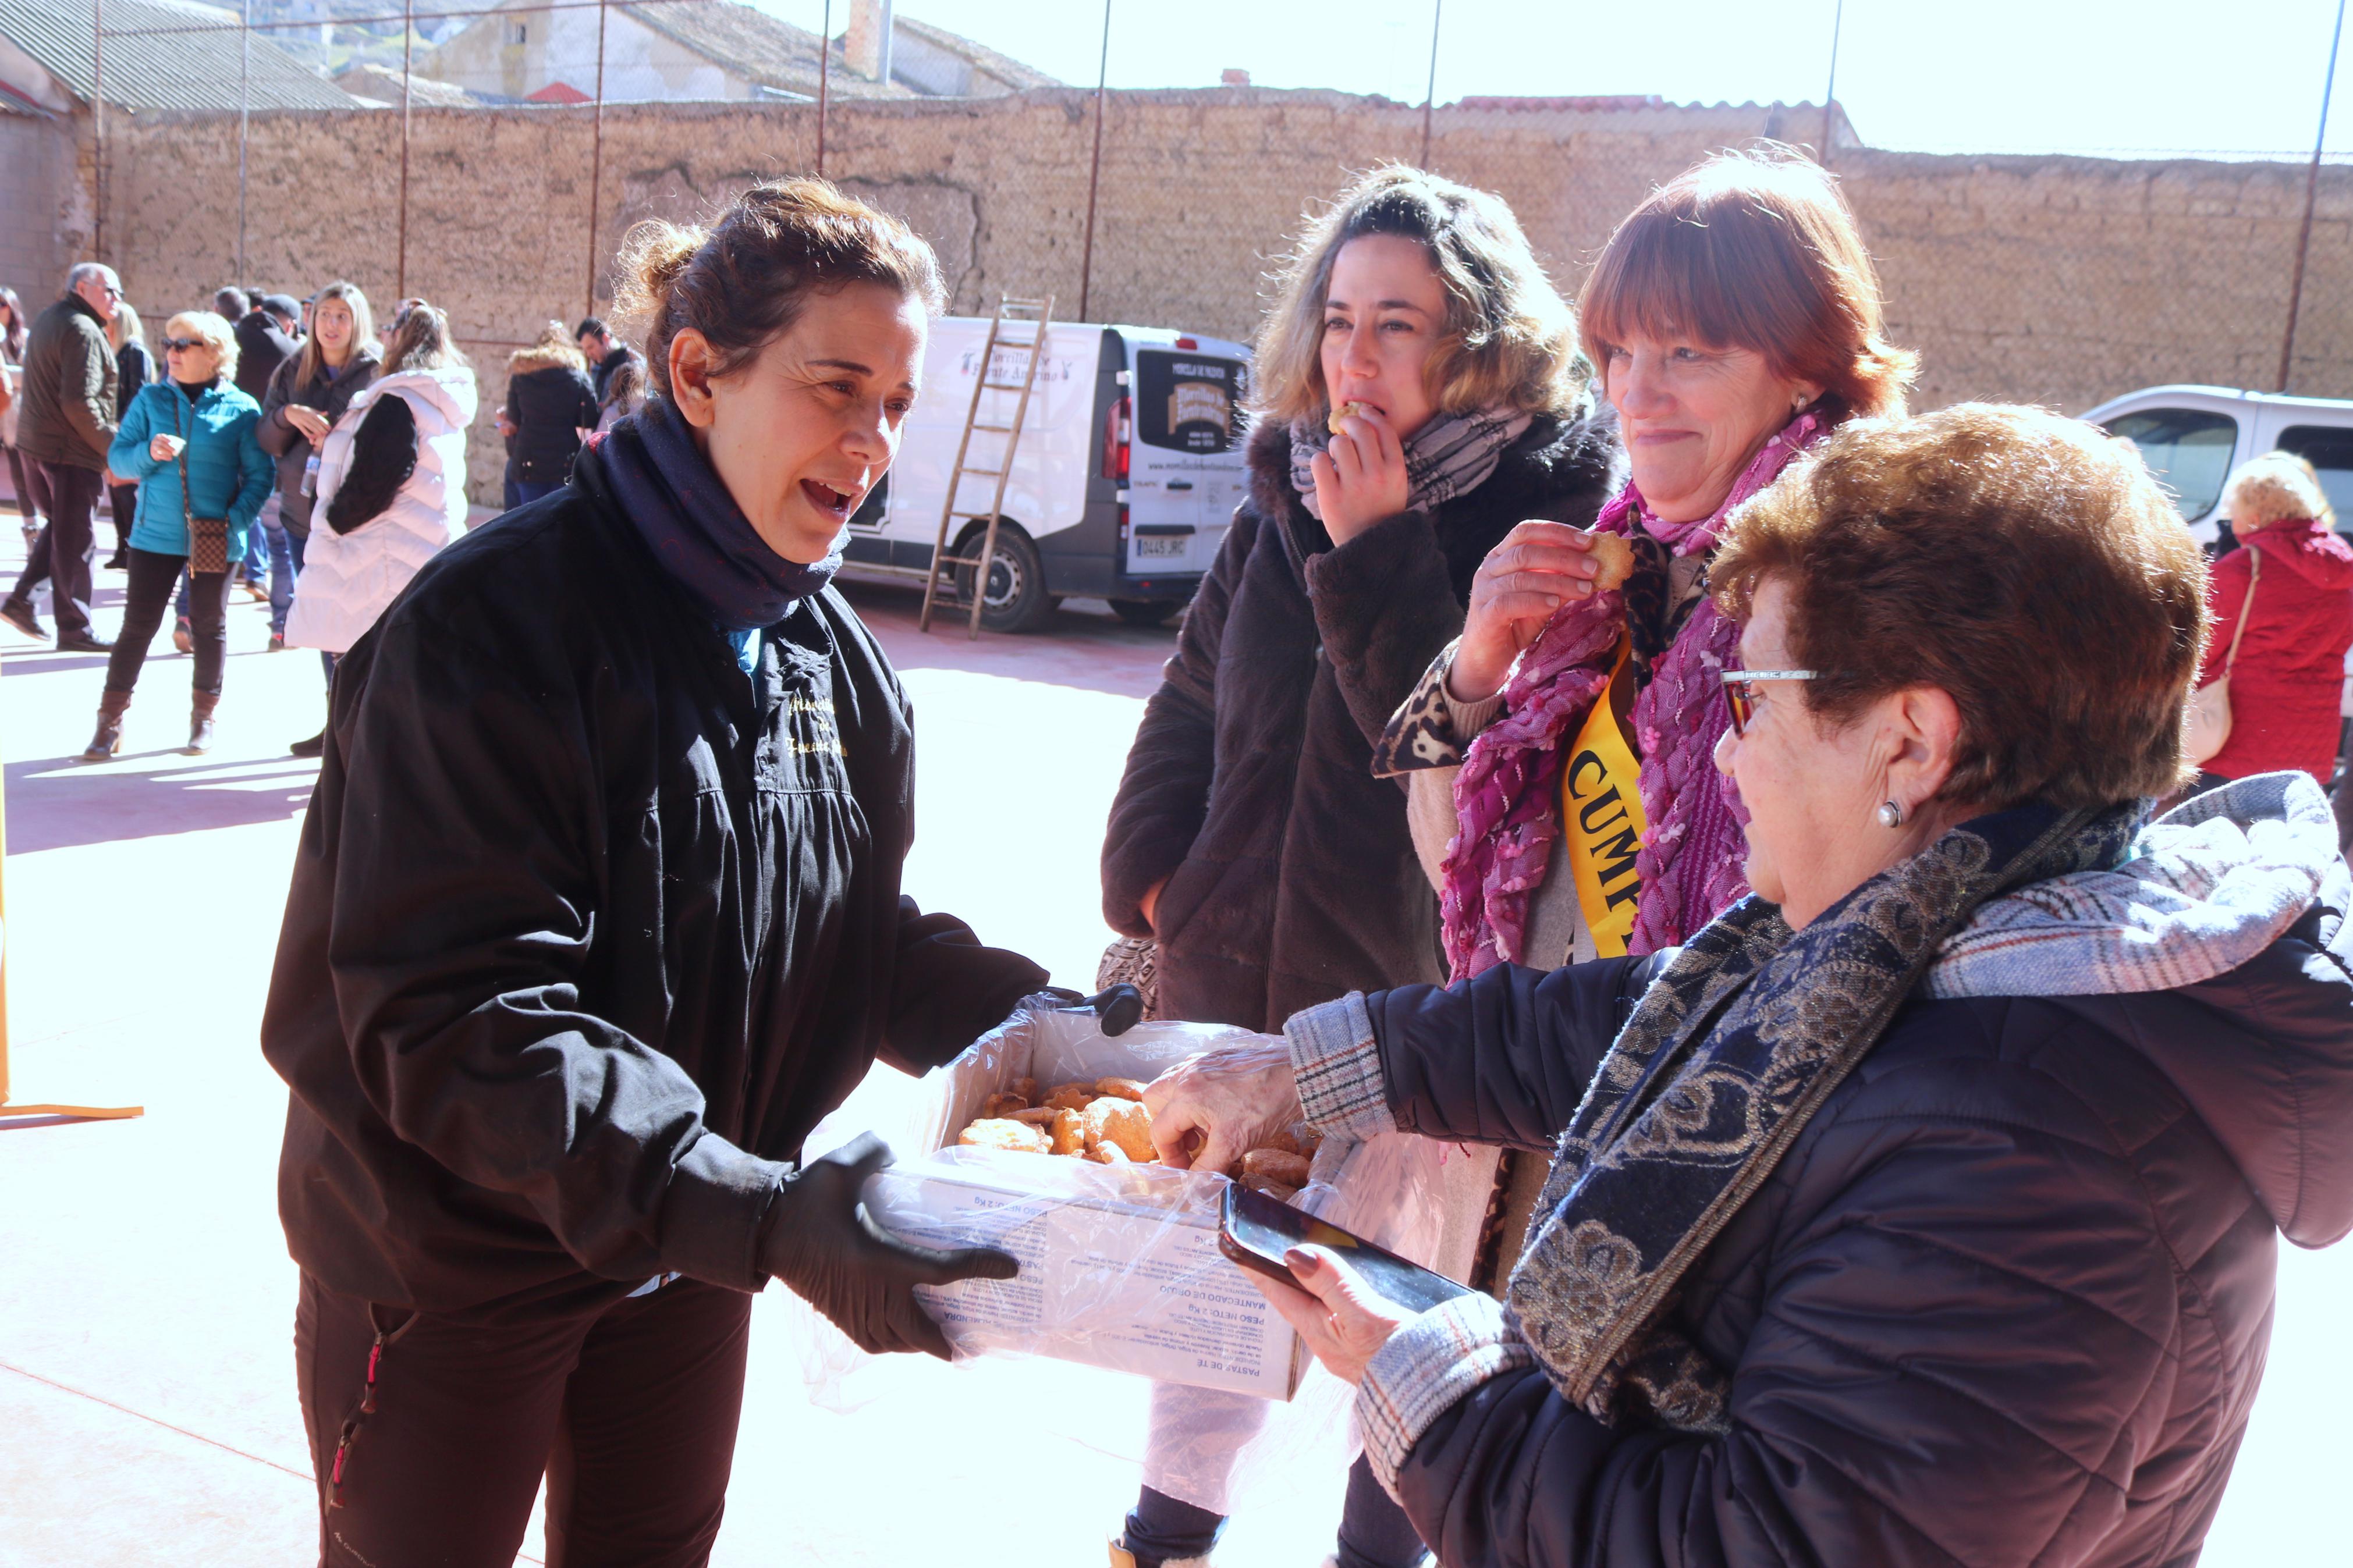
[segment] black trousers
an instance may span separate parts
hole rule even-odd
[[[742,1403],[751,1296],[688,1279],[602,1308],[537,1307],[456,1318],[384,1308],[330,1291],[304,1274],[295,1319],[298,1387],[321,1495],[322,1566],[375,1568],[430,1563],[447,1568],[509,1568],[522,1544],[542,1474],[547,1478],[547,1563],[554,1568],[688,1568],[707,1562],[721,1523]]]
[[[131,533],[134,525],[138,488],[135,484],[116,484],[110,488],[113,523],[119,552],[128,552]]]
[[[52,583],[52,608],[58,632],[90,631],[91,565],[95,552],[94,514],[103,478],[100,471],[26,458],[25,466],[34,501],[49,520],[11,596],[27,603],[34,588],[45,578]]]
[[[178,585],[185,557],[133,548],[128,549],[129,580],[122,626],[109,658],[105,686],[110,692],[132,692],[152,643],[164,620]],[[192,689],[216,696],[222,691],[226,648],[227,574],[195,574],[189,610],[195,663]]]

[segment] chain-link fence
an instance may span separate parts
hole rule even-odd
[[[1367,0],[1330,90],[1264,88],[1233,69],[1217,86],[1148,86],[1198,72],[1179,43],[1206,28],[1241,47],[1264,20],[1240,0],[1201,0],[1182,13],[1134,0],[1082,0],[1057,16],[1053,78],[987,33],[999,8],[951,0],[965,34],[863,0],[565,0],[491,7],[450,0],[246,0],[239,13],[167,0],[0,0],[0,30],[76,92],[49,128],[73,139],[59,244],[114,264],[151,320],[233,282],[303,296],[334,277],[356,279],[381,301],[421,295],[444,307],[486,374],[485,409],[500,398],[500,362],[551,319],[570,324],[609,305],[619,237],[643,217],[696,218],[762,177],[818,172],[908,219],[937,247],[959,312],[986,312],[1000,294],[1054,295],[1060,318],[1130,321],[1247,339],[1299,216],[1359,170],[1394,158],[1502,193],[1565,288],[1573,289],[1616,220],[1653,185],[1714,150],[1769,137],[1805,147],[1840,176],[1883,273],[1892,336],[1924,355],[1917,405],[1986,395],[2084,408],[2120,392],[2168,382],[2353,397],[2353,173],[2325,153],[2333,4],[2296,0],[2280,71],[2261,88],[2276,123],[2300,123],[2304,151],[2021,148],[1997,100],[1944,117],[1945,135],[1877,146],[1845,105],[1893,101],[1934,63],[1900,56],[1886,12],[1826,0],[1802,26],[1786,9],[1723,49],[1767,101],[1698,104],[1651,97],[1533,96],[1513,89],[1550,79],[1510,59],[1518,8],[1490,0]],[[1675,26],[1653,10],[1596,44],[1673,57]],[[2086,71],[2077,90],[2128,103],[2138,88]]]

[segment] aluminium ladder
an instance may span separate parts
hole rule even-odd
[[[934,552],[925,574],[925,593],[918,629],[928,632],[944,574],[954,577],[964,565],[971,564],[968,639],[977,637],[994,563],[1005,495],[1049,327],[1053,301],[1051,294],[1039,300],[1002,296],[982,349],[965,426],[950,474]],[[950,530],[958,520],[986,522],[976,563],[969,557],[949,552]],[[959,509],[961,484],[967,476],[996,480],[990,506],[985,512]],[[1002,436],[1004,445],[995,470],[968,465],[972,437],[976,432]],[[981,419],[984,399],[990,394],[1015,399],[1008,421]],[[1022,361],[1016,379],[996,379],[999,349]],[[1007,335],[1008,327],[1029,329],[1027,336]]]

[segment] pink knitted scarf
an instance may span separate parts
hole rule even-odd
[[[1447,856],[1441,908],[1445,952],[1455,981],[1522,958],[1529,898],[1545,879],[1559,828],[1558,780],[1566,742],[1606,687],[1624,624],[1623,595],[1616,590],[1565,605],[1514,661],[1503,687],[1504,715],[1472,742],[1455,782],[1459,830]],[[1736,659],[1738,628],[1703,599],[1659,661],[1631,713],[1647,833],[1636,863],[1641,889],[1629,951],[1637,955],[1680,944],[1748,891],[1744,874],[1746,815],[1732,780],[1715,772],[1712,753],[1730,718],[1720,673]],[[1668,523],[1656,520],[1631,482],[1602,510],[1594,530],[1624,534],[1639,526],[1679,557],[1713,550],[1729,512],[1775,479],[1792,458],[1829,429],[1821,413],[1810,407],[1765,443],[1713,515],[1693,522]]]

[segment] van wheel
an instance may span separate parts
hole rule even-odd
[[[1015,524],[1001,522],[983,601],[981,625],[989,631],[1019,634],[1035,629],[1051,612],[1058,599],[1047,592],[1042,561],[1033,542]],[[968,616],[976,567],[986,541],[986,528],[974,531],[958,546],[961,563],[955,574],[958,598]]]
[[[1169,601],[1115,599],[1109,602],[1118,617],[1130,626],[1145,628],[1156,628],[1166,626],[1182,607],[1180,604]]]

